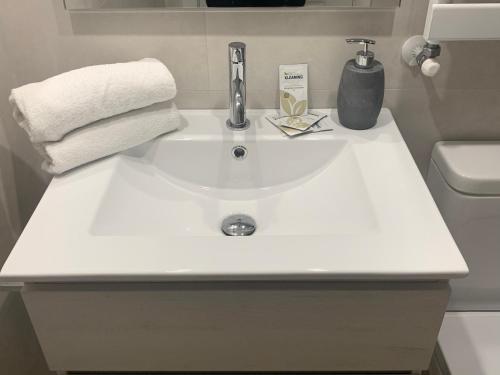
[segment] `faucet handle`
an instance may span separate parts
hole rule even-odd
[[[236,64],[244,62],[246,57],[246,44],[241,42],[231,42],[229,45],[229,54],[230,60],[231,62]]]

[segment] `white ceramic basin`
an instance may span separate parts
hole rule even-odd
[[[288,188],[295,186],[317,174],[327,167],[343,148],[347,142],[330,139],[311,139],[305,138],[292,142],[277,136],[262,136],[257,139],[254,135],[249,139],[234,140],[229,138],[227,133],[222,133],[209,140],[202,136],[193,136],[186,140],[179,140],[172,137],[163,139],[153,147],[145,146],[124,154],[132,157],[136,155],[147,158],[158,171],[164,173],[164,177],[194,191],[207,191],[211,189],[221,189],[217,193],[222,197],[227,197],[229,188],[233,190],[234,199],[256,198],[262,195],[262,190],[286,184]],[[247,153],[240,159],[233,157],[233,149],[243,145]]]
[[[288,139],[264,119],[265,111],[250,111],[251,129],[240,132],[228,130],[225,126],[227,111],[182,111],[184,122],[183,129],[131,150],[54,179],[1,273],[3,280],[32,281],[124,280],[145,281],[179,279],[426,279],[444,279],[466,275],[467,268],[440,216],[388,110],[383,110],[377,126],[369,131],[353,131],[337,126],[333,132]],[[252,216],[257,221],[257,230],[252,237],[232,238],[223,235],[220,228],[224,217],[240,213]],[[232,154],[234,146],[244,146],[247,151],[246,158],[237,161]]]
[[[288,235],[293,236],[309,234],[357,233],[361,230],[370,230],[375,224],[373,213],[356,159],[346,141],[323,135],[292,140],[274,132],[255,135],[255,130],[240,134],[220,127],[220,121],[207,122],[207,115],[194,112],[186,116],[188,122],[202,124],[208,130],[212,124],[215,134],[208,138],[206,133],[190,134],[181,132],[124,153],[108,186],[91,232],[98,235],[121,235],[168,234],[174,236],[221,236],[221,222],[227,216],[237,213],[250,215],[258,222],[256,236],[273,235]],[[231,151],[237,146],[245,146],[247,153],[244,159],[235,159]],[[269,128],[268,124],[256,121],[254,125]],[[120,220],[112,219],[120,215]]]

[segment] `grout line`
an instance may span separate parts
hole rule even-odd
[[[0,282],[0,291],[5,291],[10,292],[19,291],[23,288],[24,284],[25,283],[19,282]]]
[[[500,92],[500,88],[439,88],[439,87],[435,89],[442,91],[461,92]],[[227,92],[227,90],[217,89],[184,89],[180,88],[177,93],[187,94],[191,93],[195,94],[208,93],[214,93],[214,94]],[[414,91],[416,92],[421,91],[426,91],[425,87],[410,87],[406,88],[385,88],[385,92],[405,91],[409,92]],[[309,92],[326,92],[337,92],[337,89],[309,89]],[[266,92],[271,90],[265,89],[247,90],[247,92]]]
[[[210,91],[211,91],[212,83],[212,79],[210,69],[210,61],[208,43],[208,15],[205,11],[203,16],[204,22],[204,26],[205,34],[204,32],[205,48],[206,63],[207,75],[207,82],[209,90]]]

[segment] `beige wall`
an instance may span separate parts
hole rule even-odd
[[[4,44],[5,36],[0,28],[0,266],[4,262],[20,233],[22,225],[33,209],[44,188],[45,183],[35,176],[40,176],[39,172],[34,171],[33,155],[25,136],[15,127],[10,118],[10,111],[7,100],[7,96],[15,81],[15,74],[9,63]],[[0,288],[0,374],[19,375],[43,375],[49,373],[25,309],[18,293],[8,293]]]
[[[402,7],[395,11],[265,12],[216,13],[114,12],[68,14],[63,8],[61,0],[1,0],[0,8],[0,265],[34,209],[48,181],[48,176],[39,169],[39,158],[30,145],[26,136],[12,121],[7,101],[8,93],[11,88],[81,66],[130,60],[148,56],[158,57],[168,65],[177,79],[179,90],[178,103],[181,108],[225,108],[227,83],[226,48],[228,41],[241,40],[248,44],[249,105],[254,108],[277,107],[277,66],[282,63],[308,62],[310,67],[310,93],[313,107],[335,107],[337,86],[344,62],[354,54],[356,48],[344,44],[345,37],[361,35],[375,38],[378,43],[375,49],[378,58],[385,64],[387,80],[386,105],[391,108],[403,134],[421,170],[425,175],[432,144],[439,139],[500,138],[500,73],[497,67],[500,56],[500,42],[447,43],[443,46],[442,71],[436,79],[428,79],[405,66],[400,60],[400,46],[408,36],[422,32],[427,2],[423,0],[402,0]],[[20,319],[15,324],[27,324]]]
[[[384,11],[262,12],[248,11],[237,13],[207,12],[192,13],[146,12],[113,12],[69,13],[64,10],[61,1],[4,0],[1,4],[0,23],[8,59],[13,69],[14,85],[35,81],[63,71],[91,64],[131,60],[147,56],[156,56],[168,65],[177,79],[179,88],[178,105],[185,108],[223,108],[227,106],[226,92],[227,82],[226,47],[230,40],[242,40],[248,44],[249,105],[254,108],[277,107],[277,66],[281,63],[306,62],[310,64],[310,83],[312,104],[316,107],[335,107],[338,83],[344,62],[353,55],[357,48],[345,45],[344,38],[360,34],[374,38],[379,42],[375,48],[378,58],[385,64],[387,80],[386,106],[391,108],[421,170],[425,173],[432,144],[439,139],[500,137],[500,73],[494,73],[498,61],[491,56],[498,55],[500,42],[445,43],[442,59],[443,69],[436,79],[426,78],[401,63],[400,46],[408,36],[422,32],[427,2],[422,0],[402,0],[402,7],[394,11]],[[37,169],[37,157],[31,153],[23,135],[15,132],[16,142],[22,142],[22,159],[33,168],[33,172],[44,181],[43,175]],[[21,204],[21,223],[29,214],[31,201]]]
[[[8,254],[7,251],[13,244],[19,232],[19,227],[17,197],[13,180],[12,157],[10,142],[8,138],[8,126],[4,125],[10,121],[8,118],[8,104],[5,102],[3,94],[7,92],[12,84],[12,78],[6,60],[6,55],[0,35],[0,113],[0,264],[2,264]]]

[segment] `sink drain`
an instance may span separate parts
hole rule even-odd
[[[247,215],[238,214],[236,215],[232,215],[224,219],[222,223],[221,229],[224,234],[228,236],[249,236],[253,234],[256,229],[256,223],[254,219]]]

